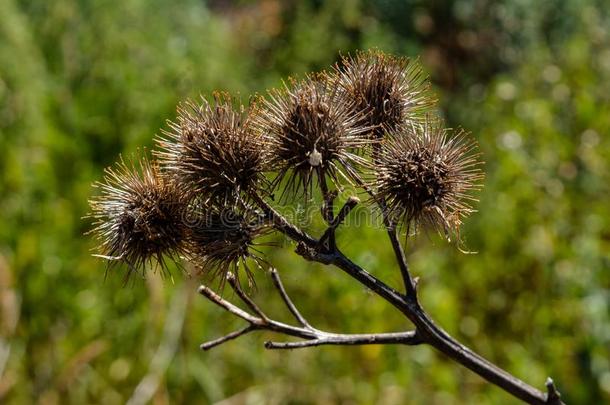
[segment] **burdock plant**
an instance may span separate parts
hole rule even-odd
[[[545,393],[520,380],[465,347],[433,322],[418,300],[417,282],[408,266],[400,232],[408,239],[426,230],[438,231],[448,242],[460,247],[460,226],[472,211],[483,177],[477,145],[465,131],[449,131],[435,114],[428,81],[418,63],[372,50],[345,57],[332,73],[314,74],[301,81],[291,80],[282,89],[269,91],[267,98],[258,97],[246,108],[226,94],[215,94],[212,101],[188,102],[178,108],[178,118],[158,141],[161,150],[155,152],[158,162],[121,163],[108,170],[99,195],[91,200],[92,216],[96,221],[92,231],[100,240],[98,256],[108,260],[114,270],[121,263],[129,275],[159,266],[167,272],[166,259],[189,265],[207,283],[199,287],[199,293],[224,310],[246,322],[245,328],[200,345],[204,351],[259,329],[299,338],[295,341],[265,342],[267,349],[292,349],[324,345],[357,345],[378,344],[429,345],[528,404],[562,404],[552,379],[547,379]],[[336,267],[401,312],[415,327],[409,331],[368,334],[345,334],[322,331],[310,325],[290,298],[277,272],[256,245],[265,244],[263,236],[275,231],[296,243],[296,253],[304,259]],[[404,292],[396,290],[345,256],[337,245],[334,233],[361,199],[352,194],[337,211],[334,204],[338,194],[349,183],[381,214],[404,284]],[[309,201],[316,196],[314,189],[320,189],[322,216],[327,228],[318,238],[280,214],[275,205],[289,198],[274,198],[278,194]],[[252,299],[252,288],[244,289],[239,277],[245,272],[250,287],[256,278],[267,273],[297,325],[272,320]],[[221,295],[225,280],[248,309],[241,309]]]

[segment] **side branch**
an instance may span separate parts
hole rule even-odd
[[[414,331],[394,333],[364,334],[339,334],[322,331],[312,327],[300,313],[288,295],[276,270],[272,269],[270,273],[276,287],[286,306],[301,326],[297,327],[274,320],[265,314],[241,288],[234,278],[229,276],[228,281],[237,295],[255,314],[245,311],[221,297],[207,287],[201,286],[198,291],[209,300],[234,315],[248,322],[247,326],[224,336],[204,343],[199,346],[203,350],[208,350],[256,330],[265,330],[303,339],[295,342],[265,342],[265,348],[270,349],[291,349],[314,346],[329,345],[359,345],[382,344],[400,344],[413,345],[421,343],[420,336]]]
[[[356,205],[360,203],[360,199],[353,196],[348,199],[340,210],[337,216],[332,219],[329,223],[328,227],[322,236],[319,241],[319,245],[323,247],[324,250],[328,251],[332,251],[336,249],[335,232],[339,225],[341,225],[345,219]]]
[[[200,349],[206,351],[229,341],[237,338],[248,333],[257,329],[257,328],[252,325],[248,325],[240,330],[230,333],[222,337],[204,343],[200,345]]]
[[[417,299],[417,284],[416,279],[413,279],[410,273],[404,250],[398,238],[397,230],[394,224],[387,227],[387,232],[398,263],[406,293],[407,298],[416,301]]]
[[[382,212],[384,224],[398,263],[406,293],[407,298],[415,302],[417,301],[416,283],[410,273],[408,264],[404,250],[398,238],[396,223],[391,219],[386,202],[382,200],[377,199],[379,207]]]
[[[285,289],[278,273],[276,269],[272,268],[270,272],[274,285],[285,304],[288,309],[295,318],[299,324],[305,328],[309,329],[313,329],[306,319],[302,316],[300,312],[296,307],[287,293]]]
[[[361,181],[357,184],[363,188],[376,203],[381,211],[385,227],[397,260],[405,288],[407,297],[411,300],[415,302],[417,301],[417,290],[416,292],[417,283],[415,279],[411,276],[404,250],[398,238],[396,225],[390,216],[386,201],[376,194],[373,189],[363,182]]]
[[[395,344],[416,345],[422,343],[419,337],[415,331],[406,331],[408,332],[394,333],[366,334],[353,334],[349,335],[335,334],[330,334],[325,337],[322,336],[318,338],[310,340],[294,342],[265,342],[266,349],[293,349],[311,347],[325,345],[360,345],[383,344]]]
[[[265,216],[271,220],[275,228],[293,240],[302,241],[307,241],[308,244],[313,245],[317,244],[317,240],[312,237],[304,231],[289,222],[276,210],[272,207],[258,194],[254,192],[251,195],[254,200],[264,212]]]

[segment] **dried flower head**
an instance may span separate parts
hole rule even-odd
[[[90,200],[91,216],[97,220],[92,231],[100,241],[98,256],[110,260],[110,264],[123,262],[129,266],[128,276],[134,271],[143,271],[147,264],[156,263],[162,270],[166,270],[165,256],[176,261],[183,252],[183,239],[186,229],[183,220],[188,204],[183,194],[179,192],[175,185],[161,174],[158,164],[149,162],[146,158],[140,158],[136,164],[133,160],[128,164],[121,158],[116,167],[106,169],[104,181],[96,184],[101,190],[101,195]]]
[[[341,64],[335,67],[335,75],[330,77],[331,82],[335,80],[344,97],[354,102],[355,108],[366,116],[366,125],[370,128],[369,135],[375,139],[379,139],[387,132],[392,133],[401,130],[411,122],[423,121],[424,116],[437,101],[430,95],[430,85],[427,77],[418,63],[407,58],[395,57],[376,50],[356,53],[355,57],[350,56],[344,57]]]
[[[202,98],[202,104],[198,105],[190,101],[178,108],[178,123],[170,123],[171,131],[165,132],[166,138],[156,140],[163,151],[156,153],[164,165],[171,172],[181,188],[190,194],[202,196],[206,201],[220,204],[233,203],[249,191],[258,187],[260,182],[265,180],[263,174],[266,160],[264,156],[264,138],[253,131],[248,117],[248,113],[241,104],[235,110],[233,100],[229,95],[216,93],[212,103]]]
[[[337,185],[341,177],[348,181],[357,176],[357,167],[367,162],[353,152],[367,144],[366,128],[361,125],[361,116],[355,113],[350,103],[339,102],[336,90],[323,81],[313,78],[301,82],[291,81],[281,90],[270,90],[270,100],[262,100],[263,108],[258,111],[254,118],[255,124],[259,131],[266,136],[269,149],[270,168],[278,173],[274,185],[287,178],[286,190],[295,191],[302,190],[307,196],[312,186],[312,178],[317,177],[318,181],[327,177]]]
[[[203,274],[220,280],[221,286],[230,272],[238,276],[240,267],[244,270],[250,286],[254,284],[253,274],[250,268],[250,264],[260,267],[264,261],[256,247],[262,245],[254,240],[272,231],[253,211],[245,209],[229,208],[218,208],[211,206],[203,206],[196,209],[193,218],[189,226],[188,243],[190,255]]]
[[[442,127],[442,122],[426,122],[412,125],[410,132],[384,140],[378,162],[376,183],[378,195],[387,205],[387,212],[393,221],[406,223],[408,228],[419,224],[428,225],[444,233],[447,238],[453,233],[459,238],[459,229],[462,219],[474,211],[469,203],[477,199],[469,195],[471,191],[479,189],[483,174],[479,167],[481,163],[476,148],[476,142],[470,139],[463,130],[454,135]]]

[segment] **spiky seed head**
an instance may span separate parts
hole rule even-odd
[[[285,84],[283,89],[269,91],[269,100],[261,100],[262,108],[255,113],[254,121],[258,131],[266,137],[269,150],[270,168],[278,173],[273,185],[276,185],[286,178],[287,182],[285,190],[309,194],[313,184],[312,179],[328,178],[336,184],[342,179],[349,181],[358,175],[359,165],[366,165],[366,161],[353,152],[369,143],[365,132],[369,129],[361,125],[361,116],[356,112],[351,103],[339,102],[337,91],[316,76],[299,82],[292,80]]]
[[[178,107],[178,118],[176,123],[170,123],[171,131],[164,132],[165,136],[156,140],[161,149],[156,155],[176,180],[181,188],[193,195],[203,196],[206,201],[220,204],[232,204],[252,190],[257,188],[264,179],[263,175],[266,159],[264,155],[264,138],[253,131],[249,117],[249,111],[242,105],[235,102],[227,93],[215,93],[213,102],[208,102],[205,98],[200,105],[190,101]]]
[[[250,287],[255,283],[251,266],[261,267],[263,259],[256,247],[260,245],[256,239],[272,231],[253,210],[235,207],[229,208],[220,208],[213,206],[199,205],[195,210],[195,221],[191,221],[189,225],[188,240],[189,255],[204,276],[219,280],[222,286],[231,272],[239,283],[239,269],[244,270]]]
[[[463,218],[473,212],[471,203],[476,200],[470,192],[481,188],[480,182],[483,178],[476,144],[462,129],[455,134],[443,128],[442,122],[427,122],[420,124],[413,124],[408,132],[384,140],[381,149],[377,165],[377,176],[375,182],[377,186],[377,196],[387,204],[387,212],[391,219],[397,223],[405,223],[410,230],[421,225],[428,225],[441,232],[449,239],[452,234],[459,238],[459,229]]]
[[[94,228],[90,232],[94,234],[100,242],[96,256],[108,259],[110,264],[125,263],[129,268],[128,276],[134,271],[144,271],[147,264],[159,265],[164,272],[167,268],[165,258],[177,260],[183,252],[183,240],[186,229],[183,220],[188,204],[184,194],[179,191],[173,182],[163,176],[156,162],[150,162],[144,157],[137,160],[133,159],[127,163],[121,158],[115,167],[106,168],[104,181],[95,184],[101,189],[100,195],[90,200],[91,212],[89,216],[96,220]]]
[[[355,108],[366,116],[366,125],[370,128],[369,135],[376,139],[382,138],[384,134],[398,132],[411,122],[421,122],[436,102],[430,91],[430,83],[418,62],[406,58],[389,55],[377,50],[362,51],[353,56],[348,56],[343,58],[341,63],[335,66],[334,75],[329,76],[329,81],[334,81],[341,90],[343,96],[354,103]]]

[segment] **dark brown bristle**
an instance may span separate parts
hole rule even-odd
[[[369,135],[375,139],[381,138],[386,132],[391,133],[400,131],[411,122],[421,122],[434,105],[436,101],[430,92],[430,84],[420,65],[410,59],[396,57],[377,51],[357,52],[354,58],[350,56],[343,58],[342,63],[335,67],[335,74],[330,77],[330,81],[335,81],[340,89],[343,96],[354,103],[355,109],[365,115],[366,125],[370,128]]]
[[[314,178],[328,177],[337,185],[341,178],[348,179],[357,176],[357,166],[367,164],[364,160],[353,152],[366,145],[368,141],[365,135],[368,129],[361,125],[361,115],[357,114],[351,104],[338,102],[336,90],[319,80],[310,79],[300,82],[291,81],[283,90],[270,91],[270,100],[262,100],[262,107],[254,117],[256,127],[267,139],[266,143],[269,148],[270,168],[278,173],[274,185],[288,178],[287,189],[294,192],[301,191],[307,195],[312,187]]]
[[[469,193],[479,188],[483,176],[476,151],[476,143],[468,138],[462,130],[453,135],[442,127],[440,122],[427,122],[423,124],[413,124],[410,130],[385,140],[382,145],[377,165],[377,177],[375,181],[379,196],[387,206],[388,213],[393,221],[406,223],[408,227],[424,224],[443,232],[448,238],[451,233],[459,236],[459,229],[463,218],[473,212],[470,202],[475,199]]]
[[[98,256],[108,259],[110,263],[126,263],[131,271],[143,271],[147,264],[154,263],[166,270],[165,256],[177,260],[183,252],[183,241],[185,229],[182,219],[187,210],[188,202],[182,193],[178,191],[174,184],[162,175],[157,164],[142,157],[138,163],[127,164],[121,159],[115,168],[108,168],[103,182],[96,185],[101,188],[101,195],[90,201],[91,217],[96,219],[95,227],[92,231],[100,241]]]
[[[265,163],[263,137],[258,135],[252,129],[247,112],[241,104],[235,109],[231,97],[225,94],[216,94],[214,102],[210,103],[204,99],[201,105],[189,102],[179,108],[178,122],[170,124],[172,131],[165,132],[166,137],[156,140],[162,150],[156,154],[163,164],[173,176],[181,188],[190,194],[199,196],[210,202],[220,204],[233,204],[250,191],[257,188],[264,179],[263,175]]]

